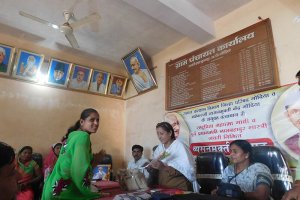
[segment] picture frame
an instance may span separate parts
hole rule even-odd
[[[94,93],[101,94],[107,94],[107,89],[109,84],[110,73],[94,69],[92,73],[91,80],[89,87],[89,91]]]
[[[72,65],[71,63],[57,59],[53,58],[51,58],[49,66],[49,69],[47,77],[47,84],[54,85],[60,87],[67,87],[68,82],[68,78],[69,78]]]
[[[140,48],[137,48],[122,58],[122,61],[129,76],[134,86],[138,93],[141,93],[152,89],[157,87],[157,84],[147,65],[143,56]]]
[[[101,181],[99,180],[105,181],[109,181],[111,177],[110,178],[112,168],[111,164],[98,164],[97,166],[93,168],[93,175],[92,180],[95,181]]]
[[[124,93],[127,82],[128,79],[125,77],[117,75],[111,75],[111,77],[109,87],[108,94],[114,96],[118,97],[122,97]]]
[[[0,75],[2,75],[9,76],[13,65],[13,60],[15,53],[15,49],[14,47],[2,44],[0,44]]]
[[[42,65],[44,59],[44,55],[20,49],[17,54],[16,61],[14,68],[14,70],[12,76],[16,78],[37,82],[38,79],[39,81],[39,72]]]
[[[87,90],[88,88],[88,84],[89,84],[92,71],[92,69],[84,66],[78,65],[77,66],[76,64],[72,66],[72,72],[69,79],[68,88],[76,89],[77,90]]]

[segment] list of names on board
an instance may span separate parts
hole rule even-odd
[[[260,91],[274,88],[279,86],[278,72],[270,20],[267,19],[260,22],[197,50],[181,57],[171,61],[166,64],[166,110],[176,109],[208,102],[226,98],[240,96]]]

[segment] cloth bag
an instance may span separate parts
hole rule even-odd
[[[147,183],[144,174],[142,173],[137,169],[133,169],[131,170],[127,169],[123,169],[119,171],[119,181],[122,188],[130,191],[134,190],[138,190],[145,189],[143,190],[149,189],[147,185]]]

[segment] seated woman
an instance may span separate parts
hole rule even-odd
[[[63,143],[59,143],[61,142],[53,144],[49,153],[45,159],[43,163],[43,167],[44,179],[45,181],[50,173],[51,173],[58,158],[62,144]]]
[[[32,147],[28,146],[25,146],[18,152],[16,165],[16,169],[18,173],[18,180],[19,192],[18,192],[16,200],[33,200],[34,198],[34,194],[33,190],[31,186],[32,184],[40,181],[42,177],[42,174],[40,169],[38,165],[32,158]]]
[[[244,199],[253,200],[267,200],[270,196],[270,192],[273,182],[271,174],[269,168],[265,165],[261,163],[252,163],[252,146],[248,141],[244,140],[236,140],[230,143],[230,156],[232,164],[225,168],[222,177],[222,182],[234,184],[239,186],[244,193]],[[214,194],[217,192],[217,188],[211,192]]]
[[[165,187],[176,188],[184,190],[194,190],[194,192],[199,192],[199,186],[196,180],[195,162],[191,153],[188,147],[179,141],[176,140],[173,128],[168,122],[161,122],[156,125],[156,129],[157,135],[161,143],[156,149],[153,154],[154,159],[150,162],[149,167],[151,167],[158,170],[158,184]]]

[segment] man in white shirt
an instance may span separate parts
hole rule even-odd
[[[86,81],[84,80],[85,74],[85,70],[82,68],[78,68],[77,74],[75,79],[74,77],[71,81],[70,86],[71,88],[80,89],[87,89],[87,85],[88,86]]]
[[[143,153],[143,147],[139,145],[133,145],[132,148],[132,155],[134,159],[128,163],[128,165],[127,169],[139,169],[140,172],[144,174],[146,179],[148,179],[149,175],[148,171],[144,168],[141,168],[149,164],[149,160],[145,158],[142,157]]]
[[[105,94],[105,91],[106,87],[104,83],[103,82],[104,78],[104,74],[100,72],[96,75],[95,81],[91,83],[90,90],[90,91],[95,92],[96,92],[100,93]]]

